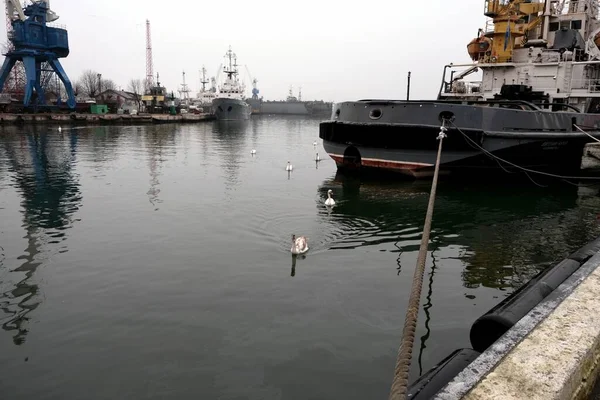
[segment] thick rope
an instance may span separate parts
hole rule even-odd
[[[596,181],[600,180],[600,176],[567,176],[559,175],[541,171],[534,170],[524,167],[520,166],[509,161],[503,159],[493,154],[476,143],[473,139],[469,138],[459,127],[452,123],[453,127],[464,137],[466,141],[470,142],[474,147],[480,150],[485,154],[492,158],[505,163],[526,172],[552,177],[564,180],[570,179],[571,180],[591,180]]]
[[[429,241],[433,213],[438,179],[443,139],[447,130],[445,126],[445,120],[444,120],[438,137],[439,143],[438,150],[433,179],[425,221],[422,238],[415,271],[406,315],[401,344],[398,353],[394,376],[389,399],[392,400],[405,400],[407,395],[410,368],[421,294],[423,282],[425,265]]]
[[[592,139],[597,142],[600,142],[600,140],[590,134],[586,132],[578,126],[577,125],[573,125],[576,129],[583,133]]]

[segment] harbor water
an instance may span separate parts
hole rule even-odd
[[[363,180],[340,176],[318,140],[319,119],[265,116],[239,122],[215,121],[201,124],[109,127],[0,127],[0,392],[5,399],[150,399],[185,398],[220,399],[366,399],[388,398],[427,205],[430,183]],[[469,346],[469,329],[476,319],[541,270],[600,235],[598,187],[542,187],[529,180],[525,183],[439,183],[412,368],[413,380],[456,349]],[[308,236],[310,250],[305,258],[291,258],[291,234]],[[330,210],[323,205],[330,188],[337,205]],[[288,160],[294,165],[291,174],[285,170]],[[316,151],[324,161],[314,162]]]

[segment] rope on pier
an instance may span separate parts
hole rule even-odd
[[[578,130],[586,135],[592,139],[597,142],[600,142],[600,140],[597,138],[586,132],[578,126],[574,124],[573,126]]]
[[[406,315],[401,344],[398,352],[394,376],[389,399],[392,400],[402,400],[406,399],[408,387],[410,368],[421,294],[423,282],[425,265],[428,247],[437,186],[443,140],[446,136],[446,119],[443,119],[439,134],[437,138],[439,142],[434,174],[420,248],[415,269],[409,301]]]

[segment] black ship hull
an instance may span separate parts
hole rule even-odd
[[[212,103],[212,107],[217,120],[235,121],[242,120],[249,120],[251,113],[251,109],[249,104],[243,100],[226,98],[215,98]]]
[[[574,112],[554,112],[542,110],[532,105],[534,109],[525,109],[526,102],[515,108],[498,107],[493,104],[470,104],[439,101],[426,102],[410,101],[362,101],[335,104],[331,121],[320,123],[320,135],[325,149],[341,171],[394,172],[415,178],[427,178],[433,175],[437,155],[438,137],[443,119],[447,128],[440,164],[440,172],[444,175],[472,175],[511,172],[528,169],[538,172],[572,176],[584,175],[581,170],[581,162],[585,145],[594,139],[579,131],[578,127],[595,136],[600,134],[600,115]]]

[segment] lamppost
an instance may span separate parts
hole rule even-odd
[[[98,79],[99,91],[99,95],[102,91],[102,83],[101,85],[102,74],[98,73],[97,75]]]

